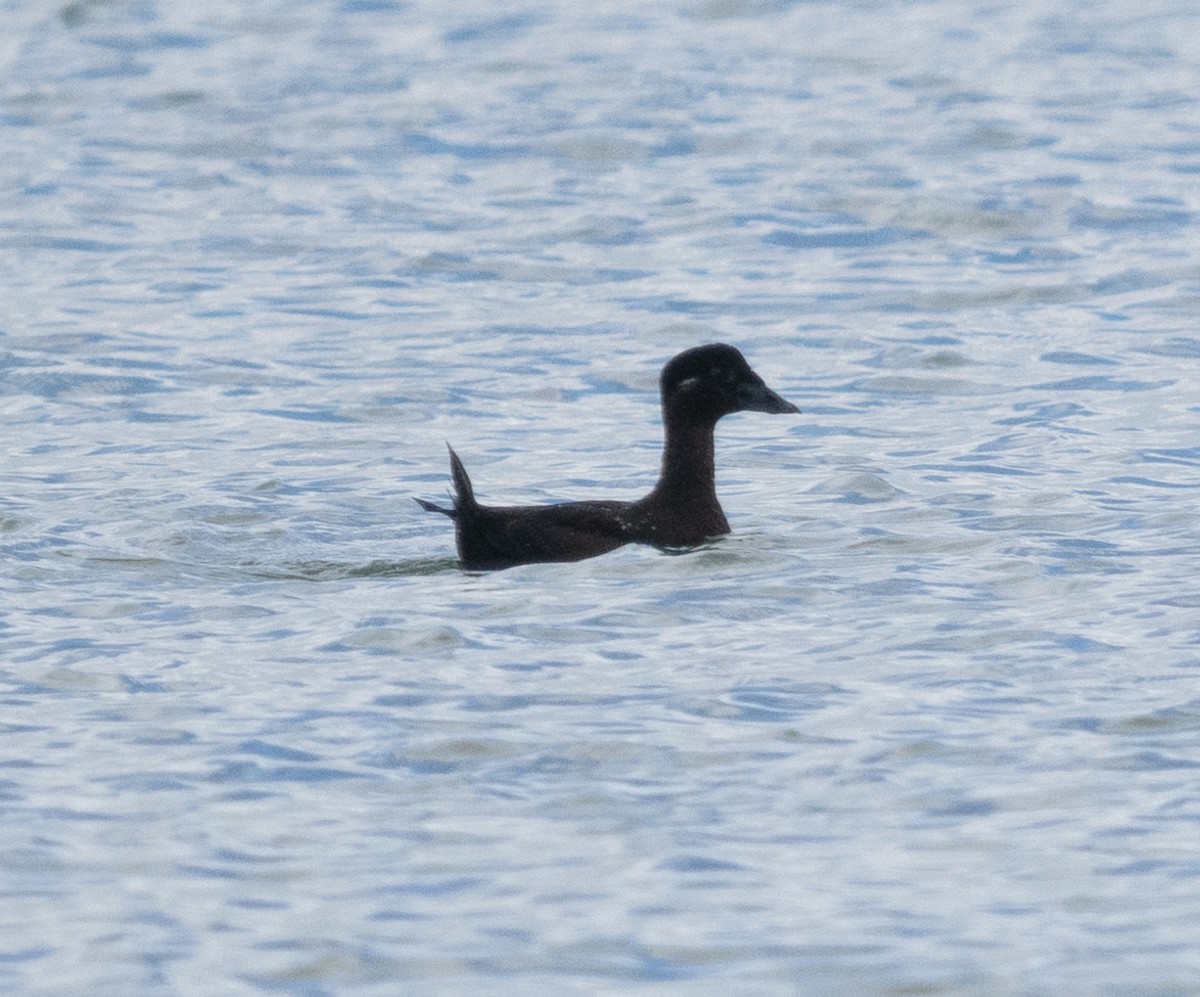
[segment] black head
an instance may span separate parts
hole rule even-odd
[[[660,381],[664,411],[670,419],[714,423],[724,415],[740,411],[755,411],[773,414],[796,413],[800,410],[766,386],[762,378],[753,371],[741,353],[734,347],[724,344],[711,344],[686,350],[669,361],[663,369]]]

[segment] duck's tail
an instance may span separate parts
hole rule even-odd
[[[452,508],[446,508],[416,497],[416,502],[427,511],[440,513],[456,520],[461,512],[471,510],[477,505],[469,477],[461,461],[453,449],[447,444],[450,458],[452,475],[455,488],[455,496]]]

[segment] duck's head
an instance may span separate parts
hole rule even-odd
[[[739,350],[726,344],[709,344],[684,351],[670,360],[663,369],[660,381],[664,414],[669,421],[696,423],[714,423],[725,415],[740,411],[756,411],[772,414],[799,413],[799,409],[766,386],[762,378],[753,371]]]

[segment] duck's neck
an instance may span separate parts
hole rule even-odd
[[[647,517],[649,542],[667,546],[692,546],[729,532],[729,526],[716,495],[714,459],[714,427],[712,422],[684,422],[667,420],[661,476],[656,486],[647,497],[636,504]]]
[[[673,501],[680,501],[696,506],[712,506],[719,509],[715,489],[714,428],[712,423],[675,425],[668,422],[665,431],[666,435],[660,479],[655,490],[661,498]]]

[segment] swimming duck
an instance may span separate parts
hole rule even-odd
[[[774,414],[797,413],[801,411],[768,387],[736,348],[721,343],[686,349],[664,366],[660,380],[665,439],[660,478],[650,494],[634,502],[597,500],[538,506],[494,507],[478,504],[465,468],[453,449],[448,447],[456,495],[450,509],[416,498],[423,509],[444,514],[455,522],[457,546],[462,566],[468,569],[498,569],[526,563],[583,560],[634,542],[664,547],[690,547],[731,531],[715,492],[714,426],[721,417],[741,410]]]

